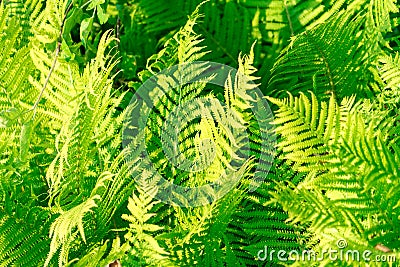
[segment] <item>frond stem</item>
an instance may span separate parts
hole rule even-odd
[[[235,57],[231,54],[229,52],[226,48],[222,45],[221,44],[208,30],[199,23],[198,26],[204,33],[206,33],[209,38],[222,50],[224,54],[228,56],[233,62],[237,62],[236,61]]]
[[[284,4],[285,10],[289,25],[291,33],[292,38],[295,34],[294,33],[294,31],[291,19],[288,8],[287,3],[287,2],[288,1],[284,0]]]
[[[329,84],[331,88],[334,95],[335,95],[335,85],[333,79],[332,74],[328,61],[325,56],[323,51],[320,48],[314,41],[312,37],[312,36],[309,35],[307,31],[305,31],[305,36],[307,36],[310,41],[310,42],[318,51],[324,63],[326,68],[327,74],[329,80]]]
[[[67,16],[73,5],[72,1],[67,8],[61,24],[60,29],[59,35],[57,40],[57,44],[54,55],[54,59],[51,67],[44,83],[39,95],[30,111],[33,111],[32,119],[33,121],[36,115],[36,109],[39,104],[40,101],[46,88],[52,74],[55,68],[60,50],[61,50],[62,36],[64,28],[64,26]]]

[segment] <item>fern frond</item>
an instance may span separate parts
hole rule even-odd
[[[157,214],[151,212],[153,208],[158,202],[153,199],[158,189],[150,184],[146,185],[142,184],[137,187],[138,193],[129,198],[128,205],[129,215],[123,213],[122,218],[130,223],[129,226],[128,233],[124,235],[126,240],[131,243],[131,249],[128,254],[124,259],[121,259],[121,263],[124,264],[124,262],[129,263],[136,261],[138,265],[153,266],[170,266],[171,264],[167,258],[169,253],[161,246],[157,240],[157,236],[153,236],[165,228],[161,226],[151,223],[151,219]]]
[[[23,34],[22,36],[21,43],[27,43],[29,38],[32,34],[32,30],[39,25],[35,20],[40,13],[43,6],[42,0],[30,0],[26,1],[16,0],[11,0],[5,2],[6,7],[10,10],[10,16],[18,19],[23,30]]]
[[[176,206],[175,208],[176,216],[175,229],[170,233],[161,236],[168,246],[171,251],[171,259],[179,266],[195,265],[212,266],[223,266],[230,260],[238,266],[245,266],[240,264],[240,258],[232,250],[232,244],[234,241],[227,231],[233,216],[245,195],[245,189],[246,183],[241,183],[238,187],[230,191],[222,198],[210,204],[199,207],[193,207],[183,208]],[[248,176],[251,165],[246,165],[247,171],[243,171]],[[171,243],[172,238],[177,241]],[[228,179],[236,179],[229,176]],[[243,177],[245,180],[250,177]],[[200,254],[195,252],[200,250]]]
[[[372,67],[374,61],[378,55],[376,40],[370,36],[367,32],[363,32],[362,28],[368,20],[365,15],[359,15],[354,18],[350,12],[340,12],[327,22],[316,27],[311,30],[293,38],[289,46],[282,52],[273,69],[271,79],[269,83],[268,88],[272,95],[280,94],[280,92],[288,90],[294,94],[311,90],[318,95],[323,95],[327,93],[332,92],[340,97],[347,96],[355,93],[371,95],[375,89],[368,84],[374,81],[368,80],[371,74],[368,68]]]
[[[311,101],[302,92],[299,97],[295,99],[291,94],[288,99],[283,100],[275,99],[268,97],[271,102],[277,104],[280,108],[276,113],[276,118],[274,123],[278,125],[275,130],[279,134],[286,138],[279,142],[278,146],[284,153],[284,157],[289,160],[296,162],[296,169],[302,172],[326,170],[326,163],[332,159],[332,155],[329,150],[329,146],[334,144],[338,141],[340,131],[339,124],[340,116],[339,109],[332,94],[328,103],[324,102],[320,105],[315,95],[311,94]]]
[[[36,214],[37,218],[31,217],[29,215],[25,218],[21,219],[16,216],[11,217],[3,213],[2,213],[0,225],[0,266],[7,266],[11,265],[24,266],[37,266],[37,264],[43,264],[50,244],[50,240],[47,236],[47,232],[49,228],[49,222],[52,222],[46,216],[46,211],[35,209],[31,209]]]
[[[394,105],[398,103],[400,99],[400,93],[399,88],[400,82],[399,78],[400,72],[400,58],[398,52],[394,56],[388,55],[384,56],[380,58],[381,67],[379,71],[382,79],[386,88],[382,92],[380,96],[382,99],[383,103],[391,104]]]
[[[70,81],[70,75],[64,75],[63,71],[77,70],[77,64],[73,62],[61,63],[59,68],[54,69],[54,82],[50,81],[48,90],[51,94],[44,94],[44,105],[51,106],[62,113],[62,124],[58,130],[55,146],[57,152],[47,170],[46,177],[49,187],[49,205],[58,207],[56,212],[64,211],[53,224],[51,230],[52,242],[46,265],[58,253],[60,264],[65,264],[69,262],[69,255],[80,257],[81,253],[93,251],[109,232],[114,214],[128,198],[134,181],[131,177],[131,161],[125,161],[126,150],[120,150],[122,144],[121,131],[127,111],[119,113],[116,109],[123,100],[125,94],[113,93],[111,72],[117,62],[106,49],[114,40],[108,31],[100,40],[97,56],[86,67],[81,75],[77,71],[73,74],[77,79]],[[75,245],[76,239],[87,242],[86,246]],[[92,234],[84,236],[84,229]],[[72,83],[74,90],[67,90]],[[67,94],[67,99],[63,98],[63,94]],[[69,194],[73,191],[79,194]],[[64,113],[67,109],[71,112]],[[91,216],[87,215],[90,211]]]
[[[48,266],[53,256],[60,247],[63,246],[61,250],[65,250],[65,247],[71,242],[71,238],[76,238],[76,234],[72,232],[76,226],[84,242],[86,242],[85,237],[83,223],[83,218],[87,212],[91,212],[93,208],[97,206],[95,200],[101,199],[97,194],[91,198],[69,210],[65,212],[62,212],[60,216],[52,223],[50,230],[50,237],[52,240],[50,246],[50,250],[44,266]],[[65,258],[66,251],[65,253],[61,253],[61,257]]]

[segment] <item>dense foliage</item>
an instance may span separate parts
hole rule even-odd
[[[240,0],[236,1],[220,0],[88,0],[0,0],[0,266],[104,266],[117,261],[123,266],[394,266],[397,263],[325,258],[319,261],[272,258],[260,259],[260,251],[316,251],[320,255],[345,241],[345,250],[371,251],[370,259],[400,257],[400,139],[400,50],[399,3],[394,0]],[[207,78],[172,91],[160,86],[166,97],[154,97],[155,104],[144,129],[133,136],[126,136],[127,119],[136,105],[130,100],[139,87],[158,73],[176,65],[200,60],[222,63],[238,69],[238,74],[227,77],[224,88],[207,85]],[[194,172],[175,167],[164,154],[161,129],[175,108],[186,102],[207,101],[214,103],[213,98],[234,110],[234,117],[225,116],[222,106],[215,105],[208,111],[192,112],[202,118],[189,121],[178,135],[180,156],[201,162],[213,158],[207,169]],[[171,205],[157,199],[157,173],[177,185],[194,187],[213,182],[221,175],[226,181],[242,177],[234,188],[216,200],[199,206],[184,205],[186,195],[181,197],[183,205]],[[230,151],[231,137],[240,137],[237,131],[247,133],[249,158],[244,158],[241,150]],[[263,100],[269,101],[274,116],[266,116],[262,122],[253,111]],[[153,166],[141,159],[144,145]],[[249,97],[257,85],[265,96]],[[238,124],[236,132],[225,125]],[[238,161],[241,168],[229,172]],[[204,144],[202,140],[210,140],[215,146]],[[265,136],[271,137],[271,142],[264,143]],[[217,116],[219,120],[211,121],[209,116]]]

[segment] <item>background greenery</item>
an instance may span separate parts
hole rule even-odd
[[[399,259],[400,236],[399,135],[400,110],[399,3],[394,0],[331,0],[212,0],[208,1],[152,0],[133,1],[79,0],[8,0],[0,4],[0,266],[104,266],[118,259],[122,266],[361,266],[397,266],[396,263],[336,261],[304,262],[259,261],[256,254],[265,248],[285,251],[311,249],[319,252],[337,248],[337,240],[346,239],[347,249],[371,250],[374,255],[395,255]],[[197,153],[199,139],[208,138],[217,143],[220,152],[210,168],[199,173],[184,172],[171,166],[160,147],[160,126],[173,108],[182,102],[201,97],[215,97],[229,104],[247,126],[252,157],[242,167],[243,180],[219,201],[200,207],[184,207],[166,205],[152,197],[158,192],[153,180],[139,184],[134,176],[153,175],[139,157],[139,139],[132,138],[127,146],[123,146],[124,119],[130,111],[129,101],[137,88],[152,75],[173,65],[198,60],[219,62],[236,68],[256,82],[270,103],[276,118],[266,118],[272,127],[262,128],[250,109],[260,101],[243,97],[254,88],[250,83],[236,80],[219,89],[209,88],[200,82],[157,101],[145,131],[138,138],[146,138],[146,146],[156,169],[176,184],[194,186],[212,182],[228,168],[225,144],[230,143],[221,126],[228,121],[213,122],[201,120],[191,122],[179,137],[184,157],[207,157],[207,152]],[[276,150],[261,143],[262,135],[277,133],[278,142]],[[248,190],[248,185],[255,174],[263,178],[256,191]]]

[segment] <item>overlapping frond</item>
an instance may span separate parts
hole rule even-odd
[[[368,102],[354,104],[354,99],[345,99],[339,108],[332,97],[329,106],[334,106],[333,111],[331,108],[319,110],[319,106],[327,106],[323,101],[321,105],[312,94],[312,102],[303,94],[296,98],[290,97],[284,100],[270,99],[280,106],[275,123],[279,125],[276,130],[283,138],[280,145],[286,159],[296,162],[293,168],[307,172],[307,178],[296,186],[280,183],[276,192],[272,192],[273,199],[282,205],[289,214],[289,218],[295,223],[305,224],[314,236],[313,240],[325,240],[313,249],[322,249],[335,245],[335,240],[346,239],[349,244],[349,249],[359,247],[370,249],[378,244],[384,244],[394,249],[398,246],[398,232],[394,225],[398,215],[397,207],[399,202],[398,192],[398,171],[397,167],[399,158],[397,146],[389,141],[390,137],[386,132],[391,128],[376,126],[384,124],[392,119],[377,120],[370,117],[371,112],[379,112],[376,108],[364,113],[363,106],[368,106]],[[320,124],[314,118],[324,118]],[[313,131],[318,128],[323,130],[318,134]],[[381,212],[389,209],[394,213]],[[368,214],[374,214],[373,219],[369,218]],[[333,120],[326,120],[330,117],[337,117]],[[324,148],[321,153],[317,148]]]

